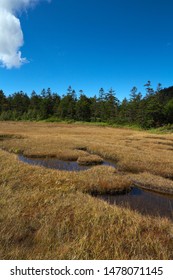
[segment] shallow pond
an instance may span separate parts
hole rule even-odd
[[[152,216],[156,216],[167,217],[173,220],[173,195],[166,195],[154,192],[148,191],[134,187],[133,187],[131,191],[130,192],[125,194],[111,195],[96,195],[97,198],[104,200],[111,204],[115,204],[120,206],[127,207],[133,210],[135,210],[143,214]]]
[[[19,160],[32,165],[36,165],[43,166],[47,168],[62,170],[71,171],[83,171],[88,169],[96,165],[97,164],[91,165],[86,165],[88,166],[78,164],[77,161],[67,161],[59,160],[56,158],[32,158],[26,157],[22,155],[19,155]],[[111,166],[115,167],[115,164],[114,164],[110,162],[105,161],[101,164],[98,165],[102,165]]]
[[[108,195],[93,195],[98,198],[106,201],[111,204],[115,204],[135,210],[143,214],[152,216],[156,216],[167,217],[173,220],[173,195],[166,195],[137,188],[138,187],[133,187],[130,192],[124,194]],[[75,161],[67,161],[59,160],[56,158],[32,158],[24,157],[23,155],[19,155],[19,160],[20,160],[31,165],[36,165],[43,166],[47,168],[62,170],[71,171],[81,171],[86,170],[92,167],[94,165],[88,166],[80,165]],[[104,161],[101,165],[111,166],[115,167],[115,163]]]

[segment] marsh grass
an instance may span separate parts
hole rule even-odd
[[[132,184],[132,180],[129,179],[129,177],[118,173],[116,169],[112,167],[102,166],[96,166],[84,172],[80,172],[75,183],[78,188],[84,192],[91,193],[91,194],[102,193],[102,194],[106,193],[113,194],[130,190],[130,188]]]
[[[0,177],[0,259],[7,259],[173,259],[173,225],[171,221],[165,218],[143,216],[132,210],[116,206],[112,206],[105,202],[91,196],[90,193],[114,193],[130,189],[135,181],[143,186],[149,186],[154,189],[157,184],[158,190],[168,192],[173,189],[172,182],[169,178],[173,175],[172,167],[173,161],[172,152],[167,150],[168,145],[162,145],[163,149],[158,149],[158,142],[169,143],[173,140],[173,135],[164,135],[162,140],[158,139],[157,135],[126,129],[73,125],[61,124],[8,122],[0,122],[0,134],[20,135],[22,138],[5,139],[0,142],[0,156],[0,164],[1,168]],[[91,152],[104,158],[108,158],[117,162],[117,169],[109,166],[95,166],[88,170],[80,172],[71,172],[48,169],[40,166],[31,166],[19,161],[17,155],[9,153],[10,149],[22,150],[25,155],[36,156],[53,156],[76,160],[80,157],[85,157]],[[80,150],[78,147],[86,148]]]
[[[154,191],[167,194],[173,194],[173,181],[164,178],[160,176],[151,174],[147,172],[143,172],[143,173],[129,175],[129,179],[131,179],[133,183],[134,186],[140,187]]]
[[[79,165],[92,165],[99,164],[103,163],[103,158],[99,157],[101,156],[93,155],[85,155],[87,156],[82,156],[78,157],[77,161]]]

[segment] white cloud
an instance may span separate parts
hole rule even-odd
[[[27,62],[27,58],[22,58],[20,50],[24,43],[23,37],[23,33],[21,28],[20,21],[17,17],[16,14],[18,12],[25,9],[38,3],[41,0],[0,0],[0,65],[9,69],[13,68],[13,67],[17,68],[21,66],[23,64]],[[51,1],[47,0],[45,0],[49,2]]]
[[[9,11],[16,11],[22,8],[25,8],[30,5],[35,4],[40,0],[1,0],[1,5],[0,3],[1,8],[7,9]]]

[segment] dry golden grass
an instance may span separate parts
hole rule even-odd
[[[43,123],[7,122],[0,122],[0,135],[10,135],[5,137],[0,142],[0,148],[17,153],[21,152],[27,156],[51,156],[66,160],[76,160],[80,157],[88,156],[88,152],[94,153],[105,159],[110,159],[116,162],[117,167],[120,171],[134,173],[141,173],[145,172],[165,178],[170,179],[173,179],[173,151],[171,147],[173,147],[173,134],[158,135],[150,134],[146,132],[141,132],[128,129],[116,129],[108,127],[100,127],[76,125],[54,124]],[[170,180],[166,182],[172,189],[172,182]]]
[[[78,160],[77,161],[79,165],[90,165],[99,164],[103,163],[103,159],[99,156],[95,155],[85,155],[87,156],[82,156],[78,157]]]
[[[84,172],[79,172],[75,177],[75,185],[79,187],[77,188],[83,192],[87,192],[92,194],[103,193],[101,194],[108,193],[117,193],[121,192],[128,191],[132,185],[132,180],[127,175],[123,175],[117,172],[113,167],[103,166],[96,166]]]
[[[142,172],[144,173],[134,174],[128,174],[129,176],[129,181],[130,179],[133,183],[133,185],[147,189],[148,189],[162,193],[171,194],[173,194],[173,181],[164,178],[160,176],[151,174],[148,172]]]
[[[111,206],[104,202],[92,197],[88,193],[118,192],[129,188],[133,182],[142,186],[149,187],[159,191],[172,192],[173,187],[171,179],[173,175],[173,158],[170,144],[173,143],[173,135],[156,135],[124,129],[102,128],[73,125],[38,123],[0,122],[0,148],[0,162],[1,169],[0,176],[0,259],[7,259],[173,259],[173,225],[171,221],[165,218],[152,218],[143,216],[133,211],[121,207]],[[64,159],[76,160],[80,157],[87,157],[90,151],[102,157],[114,160],[117,165],[117,169],[107,166],[96,166],[86,171],[78,172],[72,172],[52,170],[37,166],[33,166],[20,162],[15,154],[20,152],[30,156],[52,156]]]

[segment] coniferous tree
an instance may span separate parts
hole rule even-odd
[[[41,119],[41,107],[42,99],[40,95],[36,95],[38,94],[33,90],[31,94],[30,101],[30,103],[28,111],[26,115],[26,119],[31,120],[37,120]]]
[[[106,93],[105,100],[105,111],[104,116],[105,114],[105,120],[109,122],[110,120],[110,122],[115,121],[116,118],[118,114],[118,109],[119,101],[116,96],[115,93],[115,91],[111,88],[107,94]]]
[[[20,119],[35,120],[46,119],[53,116],[59,117],[64,120],[99,121],[115,123],[115,122],[133,124],[138,124],[144,128],[156,127],[173,123],[173,86],[168,88],[163,88],[159,82],[155,92],[152,88],[151,83],[149,80],[145,85],[146,90],[146,94],[142,99],[142,94],[138,92],[136,87],[132,88],[129,101],[125,98],[120,104],[113,89],[111,89],[106,94],[103,88],[100,89],[98,98],[96,96],[88,98],[81,89],[80,93],[80,97],[77,99],[75,92],[70,85],[68,88],[66,94],[61,97],[56,93],[52,93],[49,87],[46,91],[44,88],[39,96],[34,90],[29,98],[23,91],[14,93],[7,98],[2,90],[0,90],[0,120],[22,120]]]
[[[173,124],[173,98],[169,100],[164,107],[164,113],[165,119],[165,123],[169,124]]]
[[[70,85],[69,88],[67,90],[67,94],[63,96],[59,104],[58,109],[58,116],[62,119],[68,119],[70,120],[75,119],[75,111],[76,99],[76,95],[74,89],[73,91]]]
[[[53,115],[58,116],[58,107],[60,103],[61,99],[59,95],[57,93],[53,93],[52,95],[52,99],[53,107],[52,106]]]
[[[124,98],[121,103],[119,108],[118,121],[118,122],[122,124],[124,123],[128,123],[129,121],[129,103],[127,99],[128,98]]]
[[[128,109],[128,114],[129,120],[131,123],[135,123],[138,124],[139,122],[140,116],[140,112],[138,111],[140,111],[139,107],[140,109],[141,98],[142,100],[142,95],[141,93],[137,93],[138,89],[135,86],[131,89],[130,98]]]
[[[99,92],[98,103],[98,111],[97,115],[98,113],[97,120],[100,121],[104,121],[106,120],[105,111],[105,105],[106,101],[105,99],[106,95],[105,97],[105,92],[103,88],[100,88]]]
[[[0,91],[0,114],[7,109],[7,100],[3,91],[1,89]]]
[[[22,119],[23,114],[27,112],[30,104],[30,100],[28,96],[26,96],[28,95],[22,92],[24,91],[19,91],[21,92],[14,93],[10,99],[11,103],[11,109],[13,114],[13,118],[16,119]]]
[[[93,123],[94,122],[100,121],[99,115],[100,117],[99,109],[100,111],[99,104],[98,100],[96,96],[95,94],[95,96],[90,98],[90,113],[91,111],[90,115],[91,113],[90,119]]]
[[[90,106],[91,104],[90,99],[83,94],[83,91],[80,91],[80,95],[79,99],[76,104],[76,119],[80,121],[90,121],[91,115],[91,111]]]
[[[154,94],[154,91],[151,85],[151,81],[148,81],[144,86],[146,89],[146,97],[147,97]]]

